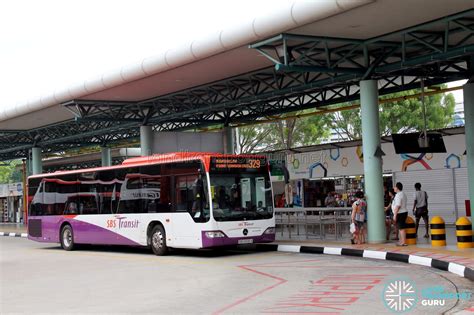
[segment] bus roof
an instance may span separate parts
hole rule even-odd
[[[267,158],[263,155],[243,154],[227,154],[208,152],[173,152],[175,153],[157,154],[146,156],[131,158],[124,160],[121,165],[80,169],[67,171],[57,171],[53,173],[47,173],[32,175],[27,178],[37,178],[48,177],[58,175],[74,174],[84,172],[92,172],[115,169],[119,169],[134,166],[171,163],[176,162],[183,162],[199,160],[203,162],[207,171],[209,171],[210,159],[214,157],[228,158],[232,157],[255,158]]]

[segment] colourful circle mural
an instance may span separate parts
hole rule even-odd
[[[445,167],[448,168],[460,168],[461,166],[461,160],[459,156],[455,154],[451,154],[446,158],[446,162]]]
[[[344,156],[341,160],[341,164],[343,167],[347,167],[348,163],[348,159],[345,157]]]
[[[298,169],[300,165],[300,164],[299,160],[295,158],[294,160],[293,158],[292,164],[294,169]]]
[[[330,156],[333,161],[336,161],[340,156],[340,150],[339,148],[333,149],[331,147],[330,152]]]

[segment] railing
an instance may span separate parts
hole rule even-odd
[[[283,239],[301,238],[306,239],[316,238],[325,239],[332,238],[337,240],[349,237],[349,227],[351,220],[351,207],[311,207],[309,208],[276,208],[275,213],[277,237]]]

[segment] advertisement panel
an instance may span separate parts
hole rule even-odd
[[[287,157],[287,166],[291,179],[306,179],[328,177],[359,175],[364,174],[362,146],[345,148],[336,148],[304,153],[290,154]],[[382,143],[382,149],[385,154],[383,157],[383,172],[386,173],[415,170],[424,170],[467,167],[467,162],[465,153],[465,134],[449,136],[443,137],[447,152],[445,153],[428,153],[396,154],[392,143]]]

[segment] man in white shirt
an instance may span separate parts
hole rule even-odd
[[[426,231],[424,237],[427,238],[429,237],[428,228],[428,221],[429,223],[428,214],[428,196],[426,192],[421,189],[421,184],[416,182],[414,186],[415,188],[414,198],[413,213],[416,218],[416,233],[417,235],[420,219],[423,218],[425,225]]]
[[[408,215],[407,204],[407,197],[403,190],[403,183],[397,182],[394,188],[394,190],[396,193],[395,197],[392,203],[392,210],[394,215],[393,218],[394,222],[397,224],[399,231],[399,242],[396,246],[407,246],[406,241],[406,220]]]

